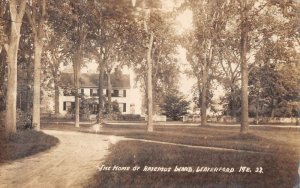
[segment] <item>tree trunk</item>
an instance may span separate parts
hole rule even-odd
[[[148,112],[148,91],[147,87],[148,89],[147,82],[147,76],[144,76],[143,79],[143,83],[144,81],[145,88],[143,88],[144,95],[143,98],[143,106],[145,110],[146,111],[144,111],[147,116]]]
[[[101,125],[103,117],[101,116],[103,116],[102,111],[103,113],[103,82],[104,70],[101,64],[101,62],[99,62],[99,80],[98,91],[99,89],[98,94],[99,96],[98,101],[99,105],[98,106],[98,114],[97,123],[100,123]]]
[[[152,52],[152,48],[154,36],[153,32],[150,33],[150,37],[149,44],[147,54],[147,100],[148,106],[147,104],[148,109],[148,111],[147,109],[148,115],[147,128],[148,132],[153,132],[153,101],[152,84],[152,60],[151,56]]]
[[[16,106],[17,86],[17,54],[19,42],[19,35],[12,30],[12,34],[11,35],[9,48],[7,53],[8,55],[7,59],[8,67],[7,83],[6,104],[6,116],[5,127],[7,134],[16,132]]]
[[[33,73],[32,67],[32,63],[30,62],[27,67],[27,81],[26,96],[26,112],[33,112],[31,111],[32,103],[32,96],[31,91],[32,83],[31,79],[32,81],[32,71]]]
[[[201,78],[197,76],[197,80],[198,92],[198,98],[199,100],[198,101],[197,108],[201,108],[201,106],[202,102],[201,104],[202,96],[202,91],[201,82]]]
[[[274,108],[271,109],[271,113],[270,117],[273,118],[274,118],[275,114],[275,112]]]
[[[24,14],[20,13],[19,16],[15,11],[11,11],[11,18],[18,21],[19,22],[11,22],[11,30],[9,44],[7,47],[7,62],[8,66],[7,81],[6,103],[6,107],[5,128],[7,134],[8,134],[16,132],[16,104],[17,98],[16,100],[17,94],[17,55],[19,46],[20,34],[20,30],[22,23],[20,19],[16,19],[14,18],[20,17],[22,18]],[[17,14],[15,16],[13,12]],[[13,6],[17,6],[15,5],[10,5]],[[17,7],[12,7],[15,8]]]
[[[33,98],[32,119],[32,125],[35,130],[39,131],[40,129],[40,109],[41,95],[40,97],[41,91],[40,93],[41,87],[41,62],[43,47],[44,27],[43,27],[45,20],[46,8],[46,4],[45,0],[42,1],[39,1],[40,5],[39,3],[37,7],[34,7],[37,8],[41,5],[40,13],[42,14],[38,15],[37,15],[32,12],[31,14],[28,8],[27,11],[27,15],[29,22],[31,25],[34,37],[34,68],[33,93]]]
[[[260,93],[258,89],[258,92],[256,104],[256,125],[258,125],[259,121],[259,108],[260,104],[259,106],[260,97]]]
[[[207,125],[207,99],[208,85],[209,87],[208,80],[208,76],[210,69],[211,64],[213,59],[213,46],[212,41],[210,41],[208,49],[209,49],[208,54],[209,55],[205,57],[205,59],[202,71],[202,80],[201,78],[202,84],[201,102],[201,126],[203,126]]]
[[[270,117],[273,118],[274,118],[275,114],[276,103],[275,102],[274,98],[272,98],[271,101],[271,110]]]
[[[230,94],[231,98],[231,113],[232,117],[236,118],[237,114],[236,116],[237,111],[236,113],[237,109],[236,109],[237,107],[235,93],[236,95],[235,90],[231,85],[231,90]]]
[[[54,78],[54,83],[55,87],[54,85],[55,91],[55,112],[56,118],[59,114],[59,97],[60,93],[58,85],[58,81],[56,80],[59,78]]]
[[[79,128],[80,116],[80,111],[79,96],[79,92],[80,82],[79,84],[80,76],[80,70],[81,56],[80,49],[75,56],[74,63],[73,61],[74,71],[74,76],[75,92],[74,90],[75,96],[75,127]]]
[[[203,126],[207,125],[207,86],[208,76],[208,72],[207,67],[204,67],[204,70],[202,76],[202,84],[201,101],[201,126]]]
[[[241,123],[241,127],[240,132],[243,133],[247,133],[249,128],[248,111],[248,70],[247,59],[246,55],[247,55],[248,35],[249,26],[246,19],[247,19],[247,14],[246,9],[247,1],[245,0],[245,6],[242,11],[241,16],[241,22],[242,20],[241,26],[241,30],[240,49],[241,69],[241,92],[242,106]]]
[[[107,82],[107,84],[108,88],[107,86],[108,100],[108,114],[111,114],[112,110],[112,106],[111,102],[112,104],[111,98],[112,98],[111,94],[112,90],[111,79],[111,71],[107,71],[107,79],[108,77]]]
[[[41,96],[40,98],[41,80],[41,59],[43,44],[42,39],[35,37],[34,40],[34,74],[33,93],[33,100],[32,119],[32,124],[35,130],[39,131],[40,129],[40,104]]]

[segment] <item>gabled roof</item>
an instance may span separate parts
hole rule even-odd
[[[111,80],[112,88],[115,89],[130,89],[130,79],[129,75],[121,74],[111,74]],[[99,84],[99,74],[82,73],[80,76],[80,87],[83,88],[97,88]],[[61,73],[60,78],[61,84],[59,84],[63,87],[73,87],[74,85],[74,74],[72,73]],[[108,84],[107,83],[107,75],[105,75],[103,81],[103,88],[106,89]]]

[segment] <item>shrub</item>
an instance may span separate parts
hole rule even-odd
[[[25,112],[19,109],[17,109],[17,115],[16,119],[17,123],[17,129],[31,129],[33,128],[32,123],[32,117],[31,113]]]
[[[140,115],[132,114],[124,114],[113,112],[115,113],[108,114],[104,114],[105,119],[110,120],[128,121],[140,121],[144,120]]]
[[[5,111],[1,111],[0,114],[0,129],[4,127],[5,121]]]
[[[142,119],[140,115],[132,114],[120,114],[118,118],[118,120],[129,121],[141,121]]]
[[[89,120],[91,112],[90,111],[90,107],[91,105],[96,103],[94,98],[85,98],[83,95],[80,100],[79,112],[80,118],[80,119],[85,120]],[[64,116],[68,119],[72,119],[75,118],[75,105],[73,106],[67,110],[67,114]]]
[[[32,123],[32,118],[31,113],[28,113],[23,111],[19,109],[17,109],[17,115],[16,119],[17,123],[17,129],[32,129],[33,127],[31,121]],[[5,127],[5,111],[1,111],[3,112],[0,112],[0,129]]]
[[[70,108],[66,110],[68,111],[67,112],[65,116],[66,119],[73,119],[75,116],[75,109],[71,108]]]
[[[119,103],[118,105],[117,101],[112,101],[111,104],[112,109],[110,110],[113,110],[109,113],[108,105],[108,101],[106,99],[104,102],[104,110],[103,114],[105,119],[110,120],[118,120],[120,115],[121,115],[121,114],[119,107]]]
[[[104,114],[104,118],[108,120],[118,120],[118,118],[120,114],[119,112],[113,112],[109,114]]]
[[[186,115],[189,108],[189,106],[190,102],[185,100],[183,96],[177,95],[179,94],[174,93],[165,97],[164,103],[160,106],[163,112],[162,114],[173,120],[180,120],[181,116]]]
[[[111,104],[111,114],[115,113],[116,114],[120,114],[120,112],[119,105],[117,101],[112,101]],[[106,99],[104,102],[104,114],[108,114],[109,112],[108,106],[108,102]]]

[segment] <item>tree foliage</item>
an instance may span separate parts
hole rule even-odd
[[[197,1],[191,0],[187,2],[187,6],[194,12],[193,21],[195,29],[192,33],[184,37],[184,46],[188,51],[187,55],[187,59],[189,63],[191,68],[190,72],[197,81],[196,87],[198,91],[196,92],[199,94],[198,105],[201,109],[201,125],[206,125],[207,121],[207,108],[209,105],[209,94],[211,93],[210,89],[212,88],[212,81],[218,77],[218,72],[217,68],[220,42],[224,34],[224,30],[226,25],[226,14],[229,8],[227,1]]]
[[[188,113],[190,102],[186,100],[185,99],[184,97],[178,94],[175,94],[178,92],[174,92],[174,93],[169,95],[165,97],[164,101],[161,105],[160,107],[161,107],[163,113],[161,114],[165,115],[173,120],[180,120],[180,118]]]
[[[259,103],[259,113],[261,116],[274,117],[288,117],[295,116],[291,104],[293,101],[297,101],[300,91],[299,81],[300,79],[299,64],[289,65],[273,65],[267,64],[260,67],[256,68],[251,71],[249,84],[250,86],[250,91],[249,96],[251,104]]]

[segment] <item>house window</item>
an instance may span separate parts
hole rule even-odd
[[[81,89],[81,94],[84,95],[84,89]]]
[[[123,90],[112,90],[112,97],[126,97],[126,90],[121,91]]]
[[[126,112],[126,103],[123,103],[123,112]]]
[[[75,102],[72,102],[67,101],[63,102],[63,109],[64,111],[68,111],[70,109],[74,109],[75,107]]]
[[[98,113],[98,109],[99,105],[95,103],[94,104],[90,104],[89,109],[91,114],[97,114]]]
[[[119,90],[113,90],[112,93],[112,97],[120,97],[119,94]]]
[[[75,92],[76,90],[65,89],[63,92],[63,95],[66,96],[75,96]]]
[[[135,104],[130,104],[130,114],[135,114]]]
[[[126,103],[119,103],[119,108],[120,112],[126,112]]]
[[[90,96],[98,96],[98,89],[90,89]]]

